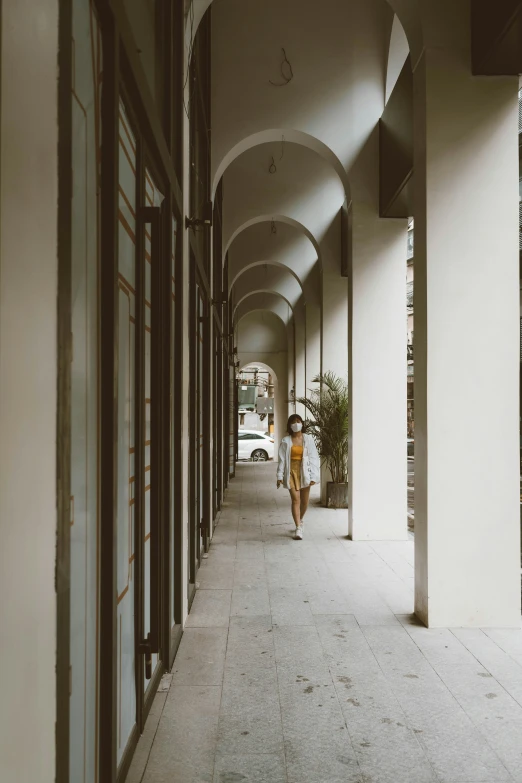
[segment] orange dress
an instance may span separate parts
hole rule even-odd
[[[289,483],[289,487],[298,491],[301,489],[301,467],[303,455],[303,446],[296,446],[292,445],[291,450],[290,472]]]

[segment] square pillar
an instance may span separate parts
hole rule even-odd
[[[306,310],[303,304],[298,304],[294,309],[295,337],[295,395],[296,399],[306,395]],[[304,419],[306,415],[304,405],[296,404],[296,412]]]
[[[350,391],[349,536],[354,540],[405,540],[407,536],[407,436],[406,283],[407,221],[402,219],[379,219],[377,204],[357,202],[353,204],[353,244],[349,278],[350,283],[349,374]]]
[[[320,373],[321,363],[321,318],[319,306],[314,302],[307,302],[305,307],[306,319],[306,381],[305,385],[307,394],[315,377]]]
[[[2,643],[0,765],[4,781],[53,781],[59,778],[60,759],[56,758],[57,745],[63,751],[63,711],[57,713],[57,689],[63,694],[64,652],[69,640],[57,627],[57,589],[62,608],[68,588],[68,560],[62,532],[68,520],[62,509],[68,473],[60,471],[57,489],[57,464],[62,470],[66,461],[60,457],[67,445],[63,407],[58,414],[57,380],[62,391],[65,386],[67,346],[58,345],[58,336],[63,334],[63,318],[58,319],[58,297],[66,298],[67,283],[58,262],[58,247],[63,248],[64,270],[67,257],[63,232],[58,233],[58,98],[59,4],[54,0],[43,0],[36,6],[26,0],[4,0],[1,7],[0,76],[1,111],[0,164],[0,527],[2,555],[0,573]]]
[[[346,278],[341,276],[339,269],[332,269],[333,264],[323,263],[323,269],[321,282],[322,300],[321,358],[321,373],[333,372],[340,377],[346,378],[348,374],[348,346],[347,342],[348,326],[348,283]],[[321,469],[321,501],[325,506],[327,483],[332,479],[329,471],[324,464]]]
[[[433,627],[520,626],[519,396],[519,304],[518,197],[518,78],[509,77],[472,77],[468,44],[460,50],[426,49],[415,70],[415,343],[415,612],[422,622]]]

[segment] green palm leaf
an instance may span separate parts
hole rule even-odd
[[[331,473],[332,479],[335,483],[346,483],[348,479],[349,406],[348,389],[348,381],[337,376],[332,372],[326,372],[316,376],[312,382],[319,384],[319,389],[309,389],[309,396],[297,398],[296,402],[304,406],[309,415],[305,421],[305,430],[314,437],[320,457]]]

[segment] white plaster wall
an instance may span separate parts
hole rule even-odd
[[[288,364],[288,388],[289,392],[288,399],[287,418],[293,413],[295,412],[295,406],[293,402],[291,402],[292,397],[290,393],[292,389],[295,391],[296,384],[295,365],[295,326],[293,316],[287,325]]]
[[[307,302],[305,306],[306,332],[306,369],[305,388],[307,394],[314,377],[320,373],[321,365],[321,311],[319,306],[313,302],[309,303]]]
[[[276,314],[266,311],[255,311],[244,316],[238,323],[238,351],[243,352],[276,353],[285,352],[287,348],[286,326]]]
[[[55,780],[56,658],[55,552],[57,524],[56,503],[57,273],[57,93],[58,1],[41,0],[36,11],[32,0],[2,0],[1,78],[0,351],[0,527],[2,539],[0,575],[1,608],[0,729],[0,778],[11,783],[51,783]]]
[[[518,78],[471,79],[469,72],[469,35],[464,7],[460,17],[447,20],[448,40],[426,51],[415,74],[416,105],[415,110],[416,157],[415,164],[415,351],[416,613],[427,623],[436,626],[475,626],[520,625],[519,395],[519,257],[517,235],[518,148],[517,144]],[[455,30],[461,35],[459,46],[454,43]],[[499,399],[499,377],[503,383]]]
[[[295,394],[296,398],[306,395],[306,347],[307,343],[306,322],[306,311],[303,303],[294,309],[295,345],[295,353],[294,357],[295,363]],[[305,410],[303,406],[299,404],[296,408],[296,412],[304,418],[305,414]]]
[[[406,292],[405,263],[407,240],[407,220],[379,219],[377,205],[356,204],[353,210],[353,261],[350,273],[352,291],[350,321],[350,489],[349,532],[353,540],[403,540],[407,538],[406,379]]]
[[[409,54],[409,47],[405,32],[397,16],[394,16],[390,39],[388,61],[386,73],[386,88],[385,99],[387,103]]]
[[[348,348],[349,332],[348,279],[342,277],[334,271],[328,269],[321,274],[322,308],[322,320],[320,337],[321,343],[321,372],[333,372],[340,377],[348,378]],[[321,471],[321,501],[326,504],[326,483],[332,479],[328,471],[324,466]]]

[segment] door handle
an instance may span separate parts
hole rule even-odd
[[[150,632],[147,637],[138,647],[138,651],[145,656],[144,660],[145,666],[145,679],[151,679],[152,675],[152,650],[150,640]]]

